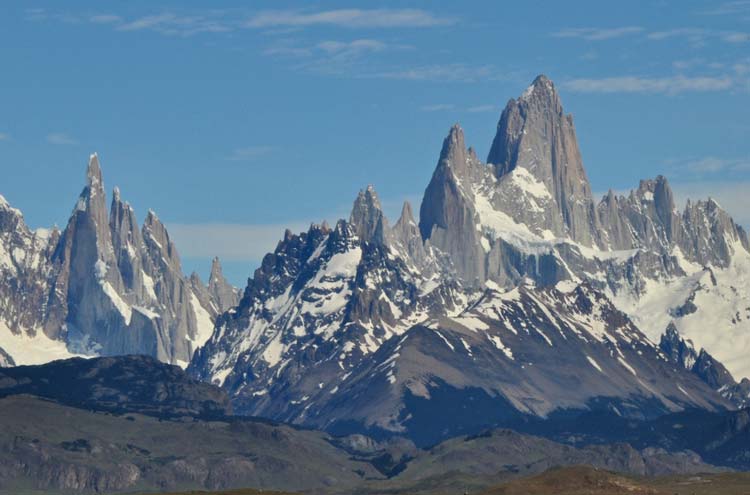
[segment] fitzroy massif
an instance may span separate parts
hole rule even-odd
[[[553,82],[540,75],[519,98],[510,100],[503,111],[486,162],[480,160],[457,125],[450,129],[416,217],[408,202],[395,224],[388,221],[372,186],[359,193],[349,219],[315,225],[298,235],[287,230],[274,252],[267,254],[241,294],[226,282],[216,261],[207,287],[196,276],[184,277],[175,246],[158,217],[150,211],[139,230],[133,210],[115,191],[108,211],[97,156],[90,159],[85,187],[64,231],[30,231],[19,212],[3,201],[0,208],[0,364],[30,364],[73,355],[146,354],[187,368],[191,376],[223,386],[235,411],[342,433],[364,432],[377,436],[404,435],[423,445],[492,425],[512,424],[581,411],[605,410],[626,418],[648,419],[687,409],[718,411],[744,406],[750,393],[750,310],[750,256],[747,235],[714,200],[689,201],[681,210],[665,177],[644,180],[626,196],[610,192],[596,202],[583,165],[572,117],[565,113]]]

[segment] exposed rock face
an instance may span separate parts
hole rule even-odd
[[[208,292],[211,299],[217,305],[216,309],[217,313],[223,313],[238,305],[240,298],[240,291],[229,283],[223,275],[222,269],[218,256],[212,260],[211,270],[208,285]]]
[[[501,116],[487,162],[495,165],[495,175],[499,179],[520,168],[524,169],[546,189],[553,199],[554,205],[545,220],[543,228],[550,230],[557,237],[567,237],[586,246],[599,245],[598,230],[598,220],[590,187],[579,150],[572,116],[564,114],[561,102],[553,83],[545,76],[539,75],[519,99],[509,101]],[[519,223],[525,223],[522,211],[510,211],[511,216]]]
[[[738,384],[725,366],[714,358],[704,349],[696,351],[692,342],[681,337],[674,323],[670,323],[661,339],[659,347],[666,355],[669,360],[679,366],[692,372],[713,389],[717,391],[728,400],[740,408],[746,407],[750,402],[750,382],[745,378]]]
[[[20,211],[13,207],[0,195],[0,347],[7,347],[6,354],[14,350],[6,344],[13,337],[29,331],[34,334],[46,334],[55,338],[61,331],[58,318],[59,307],[50,293],[50,280],[54,270],[49,261],[61,235],[57,229],[31,231],[27,226]]]
[[[368,186],[365,190],[360,191],[356,199],[350,216],[349,223],[354,226],[355,232],[359,239],[363,242],[382,244],[386,243],[388,235],[389,229],[387,221],[383,214],[379,199],[372,186]]]
[[[215,317],[236,301],[236,294],[215,266],[210,289],[199,287],[182,274],[179,256],[166,229],[153,212],[149,212],[143,227],[139,229],[135,213],[116,188],[108,211],[99,159],[95,153],[89,160],[85,185],[64,232],[29,231],[20,213],[0,201],[0,277],[0,345],[18,364],[37,363],[78,354],[96,355],[146,354],[167,362],[186,365],[193,353],[210,335]],[[23,345],[23,337],[35,339],[34,343]]]
[[[425,193],[420,210],[419,226],[423,239],[429,240],[431,244],[449,255],[458,273],[469,283],[482,282],[486,279],[486,266],[480,240],[481,235],[476,228],[476,212],[470,190],[465,189],[471,186],[473,180],[484,175],[483,165],[479,162],[474,153],[466,149],[463,131],[458,125],[454,125],[444,141],[438,164]]]

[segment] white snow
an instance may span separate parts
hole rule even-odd
[[[155,293],[154,286],[154,280],[148,275],[142,271],[142,277],[144,289],[148,297],[153,301],[157,301],[157,297]]]
[[[132,307],[126,303],[108,281],[102,283],[100,281],[102,289],[112,302],[114,306],[122,316],[126,325],[129,325],[132,317]]]
[[[196,325],[197,325],[195,337],[190,340],[195,344],[195,348],[199,347],[205,344],[213,333],[214,327],[210,314],[203,307],[195,294],[191,292],[190,297],[190,303],[196,319]]]
[[[618,356],[617,359],[619,363],[635,376],[637,376],[636,372],[631,365],[629,365],[625,359],[621,356]]]
[[[531,231],[526,225],[517,223],[509,216],[503,212],[495,209],[486,195],[480,192],[475,192],[475,208],[480,220],[476,227],[481,232],[489,234],[496,238],[501,238],[525,253],[538,255],[551,253],[554,245],[551,241],[544,239]]]
[[[658,281],[647,278],[644,294],[639,295],[623,290],[616,294],[608,294],[617,307],[628,314],[637,326],[654,342],[658,342],[670,321],[674,322],[681,336],[692,341],[697,349],[704,348],[715,358],[722,362],[737,380],[750,376],[750,316],[750,255],[743,248],[735,247],[735,254],[728,268],[711,267],[717,285],[712,281],[710,272],[699,265],[688,262],[678,250],[673,253],[678,259],[687,276]],[[682,317],[674,317],[669,310],[682,306],[695,290],[694,302],[698,310]]]
[[[500,338],[495,335],[489,335],[488,333],[488,337],[495,347],[503,352],[509,359],[514,360],[514,357],[511,349],[504,345]]]
[[[5,322],[0,319],[0,348],[4,349],[13,359],[17,365],[26,365],[43,364],[54,360],[82,356],[68,351],[65,343],[61,341],[51,339],[40,329],[36,329],[36,334],[32,337],[28,336],[25,331],[18,335],[13,334]]]
[[[599,365],[594,359],[587,355],[586,357],[589,363],[596,369],[600,372],[604,373],[600,366]]]
[[[313,302],[306,301],[302,304],[301,312],[313,315],[319,315],[335,313],[343,309],[349,300],[351,293],[349,282],[356,274],[356,270],[362,255],[361,248],[357,247],[334,255],[316,275],[314,280],[308,285],[328,293]]]
[[[148,318],[153,320],[161,317],[160,316],[160,315],[151,309],[140,306],[135,306],[136,305],[132,306],[133,310],[138,312],[142,314]]]
[[[95,275],[100,282],[106,278],[107,272],[107,265],[103,260],[99,259],[95,263],[94,269],[95,271]]]
[[[455,352],[455,348],[439,331],[435,330],[435,332],[444,342],[451,350]]]
[[[473,331],[482,331],[487,330],[491,327],[485,323],[477,317],[473,316],[462,315],[462,316],[451,318],[455,321],[465,327]]]
[[[267,363],[269,367],[273,367],[279,362],[284,351],[284,346],[281,342],[280,338],[281,334],[277,334],[266,346],[262,354],[263,360]]]

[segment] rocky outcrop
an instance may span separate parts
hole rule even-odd
[[[98,156],[93,154],[87,168],[86,182],[64,231],[31,231],[25,226],[21,214],[2,200],[0,211],[0,344],[17,364],[37,363],[78,354],[99,355],[146,354],[167,362],[186,366],[196,348],[209,338],[215,317],[237,301],[237,293],[221,275],[219,266],[214,268],[210,287],[199,286],[183,275],[177,250],[165,227],[152,211],[147,215],[143,228],[139,229],[134,209],[121,198],[119,188],[114,189],[111,205],[108,211]],[[34,344],[20,345],[25,336],[37,340]]]
[[[221,264],[218,257],[215,257],[212,262],[208,285],[208,291],[211,301],[215,303],[217,313],[222,313],[237,306],[240,299],[240,291],[229,283],[223,274]]]
[[[349,222],[354,228],[356,234],[361,242],[381,244],[388,242],[390,235],[390,231],[387,220],[384,215],[378,198],[374,188],[370,185],[364,190],[360,191],[354,203],[350,216]]]
[[[469,283],[483,283],[487,277],[484,255],[481,244],[481,235],[477,230],[477,215],[470,187],[473,181],[485,175],[484,167],[473,152],[466,149],[463,130],[455,124],[444,141],[439,160],[430,182],[426,188],[420,210],[419,228],[423,239],[449,256],[458,274]]]
[[[55,269],[50,260],[60,237],[59,231],[55,229],[50,230],[40,229],[33,231],[28,228],[20,211],[12,206],[0,195],[0,325],[6,328],[0,328],[0,347],[4,340],[28,333],[35,334],[40,333],[55,338],[65,331],[61,328],[62,308],[50,292],[50,285]]]
[[[692,342],[681,337],[676,327],[672,321],[667,328],[661,339],[659,346],[669,361],[691,372],[697,376],[705,383],[739,408],[746,407],[750,402],[750,381],[746,377],[738,384],[726,367],[712,356],[704,349],[696,350]]]
[[[589,182],[583,164],[571,115],[565,115],[559,96],[553,83],[545,75],[539,75],[519,98],[509,101],[502,113],[488,157],[487,162],[494,165],[496,178],[501,179],[519,169],[524,169],[551,195],[554,204],[539,228],[550,230],[556,237],[567,237],[586,246],[595,246],[600,244],[598,228],[599,224]],[[525,212],[505,209],[518,223],[527,223],[522,220]]]

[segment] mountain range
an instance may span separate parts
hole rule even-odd
[[[35,364],[66,357],[142,354],[186,368],[191,377],[223,387],[236,414],[260,416],[342,435],[366,434],[380,442],[399,435],[423,446],[486,429],[600,412],[629,420],[649,421],[688,409],[719,413],[745,406],[750,398],[750,293],[750,248],[747,234],[715,200],[690,201],[679,210],[666,177],[644,180],[626,196],[610,192],[595,202],[579,148],[572,116],[565,113],[553,82],[541,75],[518,98],[510,100],[503,111],[486,162],[479,159],[457,124],[450,128],[416,217],[410,204],[405,202],[399,220],[390,224],[372,185],[359,192],[348,219],[313,225],[304,233],[285,232],[274,251],[266,255],[242,292],[228,285],[215,260],[208,285],[182,273],[179,256],[164,224],[149,210],[140,229],[133,209],[114,188],[108,210],[98,156],[90,156],[84,188],[64,230],[29,230],[21,213],[0,199],[0,365]]]

